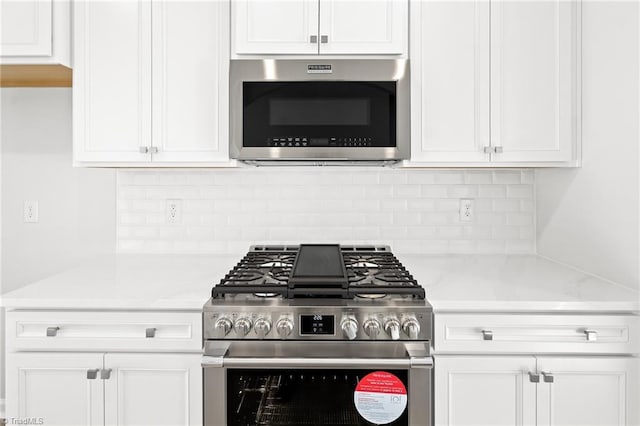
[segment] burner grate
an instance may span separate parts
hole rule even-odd
[[[364,297],[380,297],[386,295],[402,295],[425,299],[425,291],[392,253],[385,247],[370,246],[339,247],[346,272],[346,281],[341,281],[329,275],[320,279],[314,278],[308,283],[294,275],[294,271],[299,252],[299,246],[256,246],[212,289],[213,298],[227,294],[252,293],[258,295],[279,296],[287,298],[298,297],[331,297],[352,298],[357,296]]]

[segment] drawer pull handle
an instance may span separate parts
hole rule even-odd
[[[103,369],[101,370],[100,371],[100,377],[102,380],[106,380],[110,379],[112,369]]]
[[[154,338],[156,334],[156,328],[146,328],[145,334],[146,338]]]
[[[60,329],[60,327],[48,327],[46,330],[46,336],[49,337],[55,337]]]
[[[88,370],[87,371],[87,379],[92,380],[96,379],[97,377],[97,375],[100,370],[98,369],[90,369]]]
[[[597,332],[594,330],[585,330],[584,332],[587,341],[597,341]]]
[[[483,340],[488,341],[494,340],[493,339],[493,332],[489,330],[482,330]]]
[[[540,375],[535,373],[529,372],[528,371],[529,381],[532,383],[539,383],[540,381]]]
[[[552,373],[546,372],[541,372],[541,373],[543,377],[543,381],[546,383],[554,383],[554,377]]]

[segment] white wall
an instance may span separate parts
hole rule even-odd
[[[72,167],[71,108],[71,90],[64,88],[4,88],[0,90],[1,190],[1,227],[2,231],[1,250],[1,293],[6,292],[72,266],[87,258],[115,251],[115,171],[107,169],[80,169]],[[39,224],[23,223],[23,200],[37,200],[39,204]],[[2,387],[0,399],[4,393],[4,380],[0,380]],[[0,365],[4,365],[1,349]]]
[[[582,108],[583,168],[567,170],[541,170],[536,173],[537,197],[537,245],[539,254],[567,263],[630,287],[640,288],[639,206],[640,201],[639,174],[640,161],[639,96],[640,85],[639,48],[639,2],[583,2],[582,95]]]

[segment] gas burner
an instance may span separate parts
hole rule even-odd
[[[292,265],[290,263],[286,263],[281,261],[268,261],[258,266],[266,268],[269,267],[278,267],[282,268],[285,267],[290,268]]]
[[[385,293],[380,293],[378,294],[358,294],[354,295],[358,298],[369,299],[378,299],[383,298],[387,296]]]
[[[254,296],[261,298],[270,298],[275,297],[280,295],[277,293],[253,293]]]
[[[358,262],[349,264],[346,264],[347,267],[356,268],[378,268],[379,266],[378,264],[366,261],[362,261]]]

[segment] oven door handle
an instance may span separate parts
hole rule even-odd
[[[364,369],[387,368],[405,369],[416,368],[423,368],[432,369],[434,360],[430,357],[386,358],[305,358],[298,357],[282,358],[225,357],[219,356],[202,356],[202,368],[218,367],[233,368],[353,368]]]

